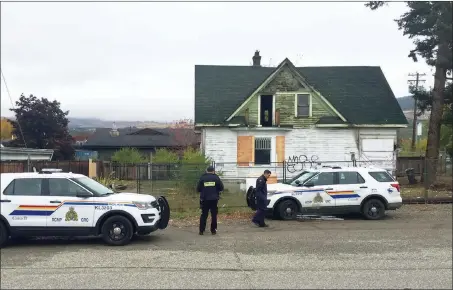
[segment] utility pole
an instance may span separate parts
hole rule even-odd
[[[417,100],[418,99],[414,98],[414,102],[413,119],[412,137],[412,141],[411,145],[412,151],[415,151],[417,135]],[[415,77],[415,79],[411,79],[407,81],[410,83],[415,82],[415,90],[418,91],[419,86],[419,82],[424,82],[426,81],[419,78],[425,76],[425,74],[420,74],[417,72],[414,74],[409,74],[410,77]]]

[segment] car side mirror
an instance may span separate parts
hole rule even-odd
[[[76,196],[76,197],[83,198],[87,198],[92,197],[92,194],[86,191],[77,191]]]
[[[296,180],[295,183],[298,187],[301,183],[299,180]]]
[[[314,183],[312,182],[308,182],[303,185],[306,187],[314,187]]]

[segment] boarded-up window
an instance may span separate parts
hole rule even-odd
[[[254,137],[252,136],[238,136],[237,139],[237,162],[239,166],[249,166],[249,164],[254,162]]]
[[[308,117],[310,114],[310,95],[308,94],[297,94],[297,116]]]
[[[284,162],[285,158],[285,136],[277,136],[276,139],[276,148],[277,158],[277,162],[282,163]]]
[[[255,164],[260,165],[269,165],[271,162],[271,138],[255,138]]]

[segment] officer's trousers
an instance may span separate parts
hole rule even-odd
[[[258,225],[263,226],[265,223],[265,210],[262,208],[257,208],[256,212],[252,219],[252,222],[258,224]]]
[[[202,202],[202,204],[201,208],[202,212],[200,218],[200,225],[199,229],[200,233],[205,231],[207,219],[209,212],[211,212],[211,232],[215,232],[217,229],[217,222],[218,204],[218,200],[206,200]]]

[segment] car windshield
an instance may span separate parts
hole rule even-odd
[[[318,173],[319,172],[307,171],[303,171],[303,172],[294,177],[288,181],[284,182],[285,184],[296,185],[296,181],[299,181],[299,184],[301,184],[312,177]]]
[[[102,196],[113,194],[114,192],[110,189],[90,178],[86,177],[82,177],[78,178],[73,178],[72,180],[77,183],[91,191],[97,195]]]

